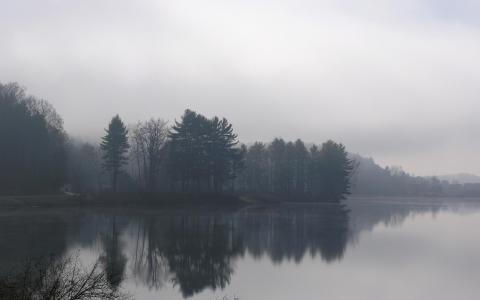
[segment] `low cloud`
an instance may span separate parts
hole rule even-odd
[[[374,157],[384,164],[404,165],[405,169],[418,174],[448,173],[462,171],[480,173],[480,163],[475,163],[479,148],[480,108],[478,79],[480,75],[480,30],[478,1],[372,1],[292,1],[111,1],[36,1],[19,0],[4,4],[0,13],[0,82],[17,81],[28,88],[29,92],[50,101],[64,118],[66,129],[74,136],[98,138],[112,115],[118,113],[129,123],[154,116],[173,121],[187,106],[207,115],[221,115],[231,119],[243,141],[268,140],[276,136],[292,139],[298,137],[310,142],[321,142],[329,138],[345,143],[350,151]]]

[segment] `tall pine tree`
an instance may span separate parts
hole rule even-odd
[[[321,175],[320,177],[321,181],[319,184],[322,188],[322,195],[327,200],[333,201],[350,193],[350,180],[354,167],[352,160],[350,160],[343,144],[336,143],[330,140],[323,144],[320,154],[322,164]]]
[[[176,182],[180,182],[182,191],[190,191],[194,190],[198,191],[205,190],[218,192],[222,190],[226,182],[235,178],[238,170],[242,166],[241,162],[243,155],[243,151],[237,147],[238,142],[237,136],[233,131],[232,125],[225,119],[220,119],[216,117],[209,119],[190,110],[186,110],[180,121],[176,121],[169,134],[170,142],[170,172]]]
[[[119,116],[117,115],[112,118],[105,135],[102,139],[101,148],[103,152],[104,167],[106,171],[110,173],[112,182],[112,189],[115,193],[117,189],[117,180],[122,167],[128,162],[127,153],[129,148],[128,137],[128,131]]]

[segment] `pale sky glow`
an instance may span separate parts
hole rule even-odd
[[[52,103],[65,120],[65,128],[73,137],[98,138],[111,117],[118,112],[127,124],[152,117],[161,117],[172,122],[187,107],[209,116],[214,115],[225,116],[233,123],[242,141],[269,140],[276,136],[292,139],[299,137],[308,142],[322,142],[329,138],[344,143],[350,151],[373,157],[382,164],[401,165],[408,171],[421,175],[461,172],[480,173],[480,2],[472,0],[449,1],[445,0],[334,0],[187,1],[177,0],[165,1],[143,0],[132,1],[96,0],[73,1],[57,0],[0,0],[0,82],[17,81],[31,93]]]

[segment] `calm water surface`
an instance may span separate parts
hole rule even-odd
[[[54,253],[60,255],[77,255],[87,265],[99,260],[109,275],[110,282],[139,299],[220,299],[224,296],[242,299],[426,299],[480,299],[480,205],[473,201],[450,199],[437,200],[381,199],[352,198],[339,205],[316,204],[306,205],[295,204],[272,207],[223,208],[162,210],[156,209],[133,209],[129,211],[114,209],[38,209],[6,210],[0,211],[0,267],[5,270],[29,257],[39,257]]]

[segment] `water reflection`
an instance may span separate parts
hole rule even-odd
[[[214,290],[223,289],[230,284],[235,272],[235,262],[247,255],[257,260],[269,259],[276,265],[288,260],[299,263],[307,256],[320,259],[327,263],[341,260],[349,244],[354,244],[362,231],[370,230],[377,224],[395,225],[416,214],[430,213],[434,214],[443,209],[452,209],[437,202],[407,205],[403,203],[360,201],[339,204],[286,205],[267,207],[251,207],[227,211],[220,209],[203,210],[151,211],[145,210],[127,211],[24,211],[5,213],[0,220],[0,263],[3,271],[10,263],[32,257],[56,253],[61,255],[69,251],[86,249],[97,254],[113,288],[119,288],[125,280],[140,283],[151,290],[160,290],[167,286],[176,286],[184,298],[190,297],[208,288]]]
[[[230,282],[231,274],[233,273],[232,258],[242,253],[243,247],[238,237],[233,237],[233,228],[231,223],[225,218],[218,216],[202,216],[187,214],[180,214],[173,216],[167,216],[160,218],[149,216],[142,218],[134,225],[138,228],[130,238],[135,241],[135,251],[133,261],[134,276],[142,279],[148,287],[158,288],[163,286],[166,280],[170,280],[174,285],[178,285],[184,297],[188,297],[208,287],[214,289],[223,288]]]
[[[111,230],[105,232],[101,235],[102,245],[103,250],[100,255],[100,261],[103,265],[108,281],[113,289],[117,289],[120,285],[124,278],[125,274],[125,269],[127,261],[127,257],[122,253],[123,247],[121,240],[120,242],[119,236],[120,232],[116,223],[116,218],[117,217],[113,216],[110,221],[111,225]]]
[[[266,211],[258,210],[251,210],[238,217],[238,230],[247,250],[255,257],[259,258],[264,255],[268,255],[274,263],[281,263],[284,259],[300,262],[307,252],[313,256],[320,255],[326,262],[341,258],[345,250],[348,238],[348,211],[343,205],[333,204],[329,205],[290,205],[270,209]]]

